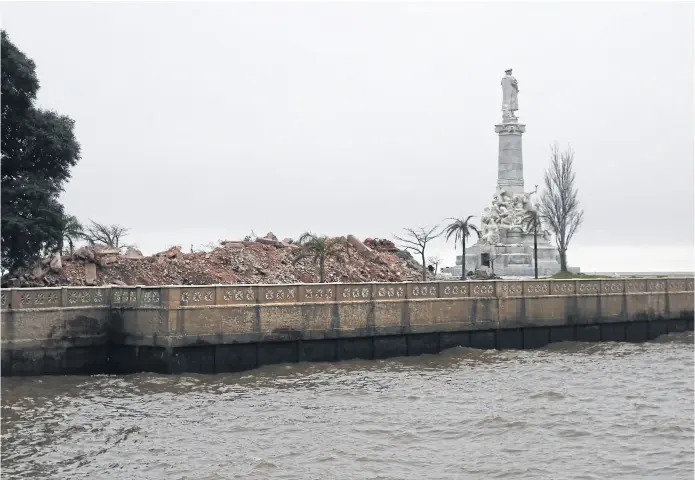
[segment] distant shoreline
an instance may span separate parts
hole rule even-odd
[[[596,275],[619,276],[617,277],[626,276],[658,276],[681,277],[690,277],[695,276],[695,273],[692,271],[676,271],[678,272],[670,271],[658,272],[654,271],[646,272],[623,272],[601,271],[592,272],[586,271],[581,274],[590,275]]]

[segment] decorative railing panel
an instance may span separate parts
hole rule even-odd
[[[385,301],[432,299],[482,298],[535,297],[553,295],[610,295],[654,293],[692,292],[695,279],[688,277],[678,278],[618,278],[571,280],[465,281],[341,284],[239,285],[132,287],[68,287],[9,289],[2,289],[0,293],[1,309],[12,309],[104,307],[125,308],[164,308],[221,306],[290,303],[302,302],[307,303]]]
[[[576,288],[577,289],[576,293],[580,295],[597,295],[601,293],[601,282],[598,280],[578,280]]]
[[[475,297],[495,297],[495,282],[470,282],[469,291],[470,289],[470,296]]]
[[[525,295],[532,296],[542,296],[550,294],[550,282],[546,281],[525,281]]]
[[[553,295],[571,295],[576,294],[576,280],[557,280],[550,282],[551,287],[551,291]]]
[[[312,284],[310,285],[303,285],[299,287],[300,301],[305,302],[331,302],[336,300],[336,289],[334,284]]]
[[[111,291],[107,288],[69,288],[66,293],[67,307],[88,306],[109,306],[111,303],[109,297]]]
[[[230,286],[223,286],[217,287],[217,305],[233,305],[254,304],[258,302],[258,287],[249,285],[243,286],[228,285]]]
[[[433,298],[438,298],[439,294],[439,284],[431,282],[425,282],[421,283],[409,284],[406,286],[408,298],[416,299]]]
[[[146,287],[141,288],[141,306],[146,307],[159,307],[161,304],[161,289],[157,287],[152,288]]]
[[[137,288],[113,288],[111,294],[111,302],[112,306],[123,307],[136,307],[137,305],[138,295]]]
[[[676,291],[680,292],[687,291],[687,284],[686,279],[667,279],[667,288],[669,292],[676,292]]]
[[[337,301],[341,302],[358,301],[367,301],[372,299],[372,284],[350,284],[346,285],[342,284],[336,284],[337,297]]]
[[[506,282],[497,282],[497,297],[519,297],[523,295],[524,290],[523,286],[523,282],[519,281],[511,282],[504,281]]]
[[[667,285],[666,279],[647,279],[647,292],[666,292],[666,283]]]
[[[396,284],[373,284],[372,296],[374,300],[391,300],[406,299],[406,283],[398,283]]]
[[[180,292],[180,306],[206,306],[215,305],[216,300],[215,295],[215,287],[181,287]]]
[[[469,282],[442,282],[440,285],[440,298],[454,298],[469,297]]]
[[[625,284],[624,280],[601,280],[600,285],[601,283],[601,289],[602,293],[607,294],[620,294],[624,293]]]
[[[62,289],[55,288],[49,289],[38,289],[14,290],[12,295],[7,295],[13,309],[40,308],[47,308],[64,306],[62,300]]]
[[[259,303],[294,303],[298,301],[299,291],[299,285],[284,285],[264,286],[259,286]]]
[[[647,283],[645,279],[629,279],[625,281],[625,293],[640,293],[647,292]]]

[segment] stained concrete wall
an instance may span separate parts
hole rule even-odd
[[[2,375],[152,371],[166,372],[189,371],[233,371],[281,361],[330,360],[346,358],[373,358],[434,352],[457,345],[485,348],[530,348],[561,340],[646,340],[662,333],[693,328],[693,278],[638,279],[336,284],[254,285],[18,289],[2,290]]]

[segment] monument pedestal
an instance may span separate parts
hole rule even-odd
[[[535,273],[534,260],[533,234],[523,234],[520,243],[508,244],[487,244],[481,241],[466,249],[466,270],[471,271],[481,267],[489,267],[492,272],[501,277],[533,277]],[[555,246],[539,235],[538,242],[538,276],[551,276],[560,271],[559,254]],[[457,265],[461,264],[461,257],[457,256]]]
[[[495,131],[499,136],[498,173],[498,178],[497,183],[498,189],[507,191],[511,195],[520,194],[524,193],[523,163],[522,148],[522,135],[525,131],[525,125],[519,123],[516,117],[505,118],[502,124],[495,125]]]

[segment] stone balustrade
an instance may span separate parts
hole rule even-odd
[[[693,292],[693,278],[631,278],[623,279],[488,281],[465,281],[382,283],[332,283],[245,285],[96,287],[64,287],[1,289],[1,308],[11,310],[44,308],[109,307],[115,308],[186,307],[201,307],[237,305],[406,300],[465,298],[494,298],[578,295],[684,292]]]
[[[11,375],[151,371],[162,372],[195,371],[208,373],[237,370],[286,361],[366,358],[433,353],[456,345],[483,348],[536,348],[555,341],[587,340],[643,341],[667,332],[692,329],[694,295],[692,278],[615,278],[610,279],[379,283],[106,287],[75,287],[4,289],[0,292],[2,312],[2,375]]]

